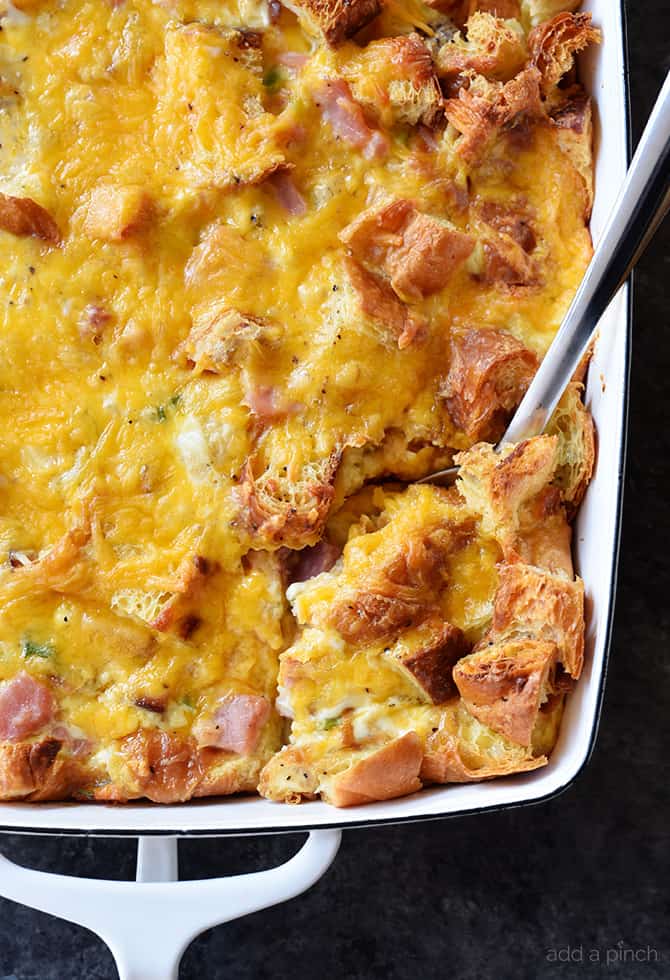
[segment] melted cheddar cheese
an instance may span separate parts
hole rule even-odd
[[[452,339],[472,330],[503,332],[537,359],[545,353],[591,256],[583,175],[558,137],[555,108],[546,97],[542,119],[527,112],[502,129],[486,158],[474,164],[459,152],[460,132],[444,117],[443,102],[459,95],[431,76],[432,117],[407,101],[406,63],[375,53],[389,39],[412,37],[431,66],[439,44],[452,42],[455,25],[422,3],[394,0],[358,35],[332,47],[310,33],[297,15],[264,0],[121,0],[0,0],[0,715],[9,708],[12,679],[28,675],[51,700],[42,725],[0,720],[0,743],[35,746],[50,737],[72,766],[50,789],[19,782],[0,765],[0,795],[170,799],[255,788],[260,768],[282,744],[282,722],[274,707],[279,654],[293,642],[296,626],[285,597],[285,549],[299,550],[337,532],[338,509],[371,478],[417,478],[475,442],[451,409],[444,385],[453,359]],[[431,229],[467,244],[447,281],[400,298],[376,252],[361,256],[346,244],[346,231],[364,211],[402,200],[431,221]],[[414,695],[411,683],[374,648],[342,662],[336,634],[319,641],[318,663],[296,711],[313,726],[369,689],[389,728],[407,727],[388,707]],[[500,547],[475,537],[460,551],[441,602],[442,616],[475,642],[489,622]],[[508,224],[520,215],[533,241],[520,251]],[[160,736],[161,786],[155,789],[149,736]],[[522,254],[526,278],[494,249]],[[359,572],[375,534],[360,541]],[[222,703],[236,708],[223,722],[217,712]],[[421,507],[444,506],[425,491]]]

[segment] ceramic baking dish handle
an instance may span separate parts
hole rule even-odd
[[[295,897],[313,885],[328,869],[338,850],[341,834],[336,830],[312,831],[299,852],[284,864],[272,869],[226,878],[178,882],[177,838],[138,838],[137,881],[108,881],[51,874],[21,867],[0,855],[0,894],[4,897],[86,927],[99,935],[113,952],[121,980],[177,980],[181,956],[191,941],[204,930]]]

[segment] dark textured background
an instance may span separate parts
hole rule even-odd
[[[628,468],[621,567],[614,641],[598,745],[589,767],[562,797],[538,807],[406,827],[347,832],[333,868],[310,892],[292,902],[239,920],[202,935],[185,953],[180,976],[184,980],[310,977],[407,980],[411,977],[492,980],[670,977],[669,897],[670,819],[666,737],[670,712],[669,644],[670,622],[670,541],[667,500],[670,472],[667,383],[670,376],[670,220],[639,267],[636,283]],[[115,980],[115,964],[103,943],[84,930],[0,900],[0,979],[33,980]],[[666,0],[628,0],[631,90],[634,130],[636,139],[670,63],[670,3]],[[0,849],[10,858],[41,869],[109,877],[133,877],[133,842],[0,837]],[[193,878],[258,869],[285,860],[297,847],[296,837],[187,842],[180,844],[182,876]],[[606,950],[619,945],[656,950],[659,961],[605,965]],[[548,960],[549,950],[569,946],[600,950],[603,962],[562,964]]]

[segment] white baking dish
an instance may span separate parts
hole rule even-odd
[[[574,543],[577,569],[585,582],[588,599],[587,655],[583,676],[569,700],[559,739],[548,766],[530,774],[479,784],[437,787],[406,798],[340,811],[318,801],[295,807],[274,804],[258,798],[238,798],[160,807],[148,804],[109,806],[98,804],[0,804],[0,830],[32,833],[113,835],[224,835],[319,830],[291,863],[262,875],[206,883],[150,884],[88,882],[42,875],[0,863],[0,893],[86,924],[100,932],[113,947],[118,944],[114,926],[127,937],[137,911],[135,899],[161,904],[161,935],[173,934],[175,948],[208,926],[294,895],[308,887],[327,867],[336,852],[339,835],[326,829],[425,819],[545,801],[568,786],[588,760],[595,739],[602,698],[612,623],[622,499],[628,372],[629,301],[626,288],[619,293],[603,320],[588,379],[587,398],[598,429],[598,454],[596,472],[577,521]],[[596,193],[592,224],[594,241],[598,239],[623,180],[628,158],[627,82],[625,65],[623,8],[613,0],[588,0],[583,4],[603,31],[604,42],[581,61],[581,75],[596,103]],[[168,880],[175,874],[174,849],[160,851],[160,842],[145,840],[140,880]],[[121,953],[116,949],[124,976],[169,976],[145,966],[137,973],[121,964]],[[197,915],[184,917],[184,901]],[[245,902],[235,889],[242,880]],[[88,893],[87,908],[76,905]],[[149,854],[156,863],[148,867]]]

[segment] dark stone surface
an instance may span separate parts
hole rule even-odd
[[[639,270],[636,283],[629,455],[622,559],[615,634],[600,737],[590,766],[563,797],[538,807],[422,825],[345,833],[341,851],[331,871],[307,894],[291,903],[239,920],[201,936],[186,953],[180,975],[182,980],[308,977],[402,980],[415,976],[472,980],[670,977],[668,796],[666,732],[669,713],[670,537],[666,498],[670,477],[670,431],[667,422],[670,334],[667,315],[670,274],[670,224],[666,224]],[[113,980],[117,974],[107,948],[87,931],[0,900],[0,979],[33,980]],[[0,848],[8,856],[33,867],[103,877],[132,877],[135,845],[127,842],[6,837],[0,839]],[[628,1],[633,115],[637,136],[670,63],[670,6],[666,0]],[[194,841],[181,844],[182,877],[241,872],[281,862],[296,849],[296,837],[230,841]],[[607,950],[619,945],[657,951],[658,961],[606,963]],[[549,952],[570,945],[585,962],[551,963]],[[601,962],[588,962],[591,949],[599,950]]]

